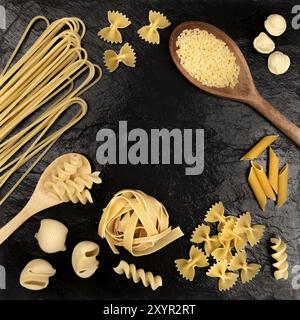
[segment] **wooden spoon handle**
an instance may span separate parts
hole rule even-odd
[[[266,100],[258,93],[254,98],[247,101],[250,105],[260,113],[272,123],[296,144],[300,147],[300,128],[298,127],[277,110],[271,103]]]
[[[0,245],[11,235],[27,220],[31,217],[30,211],[29,211],[27,206],[25,206],[20,212],[5,225],[0,229]]]

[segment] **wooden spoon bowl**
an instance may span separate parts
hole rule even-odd
[[[170,53],[174,63],[181,73],[192,83],[199,88],[211,94],[247,103],[259,112],[287,136],[299,146],[300,146],[300,129],[283,115],[270,103],[263,98],[258,91],[255,86],[249,67],[243,54],[235,42],[225,33],[223,31],[212,25],[204,22],[196,21],[190,21],[178,25],[173,31],[170,37],[169,44]],[[191,76],[181,64],[178,56],[176,52],[178,48],[176,44],[177,39],[183,30],[196,28],[207,31],[226,43],[229,48],[234,54],[236,58],[236,62],[240,67],[239,80],[237,85],[234,88],[228,87],[223,88],[209,87],[203,84],[199,81]]]
[[[81,161],[81,166],[78,170],[79,173],[84,173],[88,174],[92,172],[90,164],[87,158],[86,158],[80,154],[74,153],[69,153],[55,159],[45,170],[42,174],[30,199],[22,210],[11,220],[4,226],[0,230],[0,245],[27,220],[34,215],[45,209],[61,204],[62,202],[64,202],[49,195],[49,191],[46,186],[46,182],[52,180],[54,176],[56,176],[59,171],[64,168],[64,164],[69,161],[72,156],[80,157]],[[70,178],[72,179],[72,175]]]

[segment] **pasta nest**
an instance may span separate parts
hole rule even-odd
[[[112,250],[117,255],[119,252],[116,247],[119,246],[123,247],[135,256],[141,256],[149,254],[159,250],[183,235],[179,227],[172,229],[169,225],[169,216],[166,209],[161,202],[139,190],[134,190],[127,189],[118,192],[111,200],[105,209],[101,218],[98,231],[100,237],[106,238]]]
[[[64,162],[63,166],[57,170],[56,174],[52,175],[50,180],[46,181],[44,185],[47,191],[47,194],[52,197],[63,202],[69,202],[76,203],[80,202],[85,205],[88,202],[92,203],[93,201],[90,191],[94,183],[98,184],[102,182],[101,178],[99,176],[100,172],[97,171],[92,173],[92,172],[87,173],[86,171],[81,170],[83,165],[81,157],[77,155],[72,155],[68,160]]]

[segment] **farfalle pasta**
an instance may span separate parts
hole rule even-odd
[[[227,260],[223,260],[216,263],[207,271],[206,275],[210,277],[214,277],[219,278],[218,285],[220,291],[228,290],[234,286],[238,278],[238,274],[231,272],[226,272],[228,267],[228,263]]]
[[[278,280],[282,279],[287,280],[288,278],[288,264],[287,259],[288,257],[286,251],[286,245],[284,241],[282,239],[278,238],[271,238],[271,240],[270,240],[273,245],[270,247],[276,252],[272,254],[272,257],[277,261],[272,265],[277,269],[274,273],[274,276],[276,280]]]
[[[231,271],[236,271],[240,270],[241,274],[241,280],[243,284],[248,282],[252,280],[257,274],[260,271],[261,265],[254,263],[247,263],[247,256],[245,250],[241,250],[236,253],[230,261],[228,269]]]
[[[208,256],[217,248],[221,246],[219,239],[217,235],[210,236],[210,226],[203,224],[201,224],[194,230],[191,238],[191,242],[196,243],[200,243],[198,244],[204,243],[204,249],[207,256]]]
[[[237,217],[233,217],[229,219],[228,219],[224,225],[221,232],[219,234],[219,239],[221,243],[227,242],[231,242],[231,247],[235,247],[236,250],[240,250],[244,248],[245,247],[247,243],[247,239],[246,234],[237,234],[234,230],[235,224],[238,218]]]
[[[41,221],[39,231],[35,234],[35,238],[37,239],[39,246],[44,252],[49,253],[54,253],[67,250],[65,243],[67,238],[68,228],[64,224],[56,220],[52,219],[43,219]]]
[[[227,220],[233,218],[233,219],[236,217],[232,216],[225,216],[225,209],[223,204],[221,201],[211,206],[211,207],[207,212],[204,221],[207,222],[213,223],[218,222],[218,231],[221,231]]]
[[[91,241],[82,241],[76,245],[73,250],[71,260],[73,269],[77,276],[81,278],[88,278],[92,276],[96,271],[98,269],[99,263],[97,259],[100,249],[99,245]]]
[[[160,42],[160,36],[158,30],[159,29],[163,29],[169,27],[171,24],[169,20],[162,13],[150,10],[149,13],[149,20],[150,24],[141,28],[137,31],[140,37],[147,42],[151,43],[152,44],[159,44]]]
[[[22,271],[20,275],[20,280],[19,278],[20,285],[27,289],[36,291],[41,290],[47,287],[49,283],[49,278],[55,275],[56,271],[51,265],[50,263],[45,260],[41,259],[34,259],[27,264]]]
[[[70,202],[76,203],[80,202],[85,205],[88,202],[92,203],[93,201],[92,197],[89,190],[92,188],[93,184],[100,184],[102,181],[99,176],[100,172],[97,171],[92,173],[92,172],[87,173],[86,171],[81,170],[82,166],[82,161],[81,157],[75,154],[71,154],[68,161],[64,162],[63,167],[58,169],[56,174],[52,175],[44,184],[45,189],[48,195],[53,198],[64,202]]]
[[[113,50],[106,50],[103,57],[104,63],[109,72],[112,72],[116,70],[121,62],[130,67],[135,67],[136,63],[136,55],[134,50],[129,43],[125,43],[120,50],[119,54],[118,54]]]
[[[202,250],[194,246],[192,246],[189,253],[189,259],[179,259],[175,260],[175,264],[178,271],[181,276],[187,280],[191,281],[194,279],[195,275],[195,269],[196,267],[201,268],[209,266],[206,255],[204,254]]]
[[[122,36],[119,30],[117,29],[122,29],[128,27],[131,23],[131,21],[123,14],[117,11],[108,11],[107,16],[110,26],[108,27],[103,28],[98,32],[98,36],[99,36],[104,40],[108,42],[115,43],[122,43]]]
[[[234,231],[236,233],[239,235],[244,235],[248,238],[247,239],[251,246],[253,246],[257,244],[260,240],[261,239],[264,232],[265,226],[263,225],[257,225],[259,224],[253,225],[251,223],[251,216],[249,212],[246,212],[246,213],[240,216],[237,220],[235,224]]]
[[[136,269],[136,266],[133,264],[128,264],[125,260],[121,260],[118,266],[113,269],[117,274],[125,274],[127,278],[127,279],[131,279],[136,283],[142,281],[143,285],[146,287],[151,286],[152,290],[155,290],[163,285],[161,276],[159,275],[154,276],[152,272],[145,272],[144,269]]]
[[[141,256],[150,254],[159,250],[184,235],[179,227],[172,229],[169,225],[169,216],[166,209],[161,202],[139,190],[126,189],[118,192],[111,200],[103,212],[99,225],[98,232],[99,236],[106,239],[110,247],[115,254],[119,253],[117,246],[123,247],[135,256]]]
[[[213,251],[211,255],[215,258],[216,261],[221,261],[225,260],[228,262],[231,260],[232,256],[232,250],[231,241],[225,240],[220,239],[220,236],[219,239],[219,240],[221,244],[221,247],[218,248]]]

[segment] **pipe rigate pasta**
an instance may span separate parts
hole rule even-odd
[[[255,159],[268,147],[276,140],[278,139],[279,135],[270,135],[264,137],[257,143],[243,156],[242,156],[240,160],[253,160]]]
[[[77,276],[84,278],[88,278],[92,276],[98,268],[100,262],[96,258],[99,253],[100,249],[99,245],[93,242],[89,241],[82,241],[74,247],[71,260],[72,260],[72,265],[73,269]]]
[[[136,266],[133,264],[128,264],[125,260],[121,260],[118,266],[113,269],[117,274],[125,274],[127,278],[127,279],[131,279],[136,283],[142,281],[143,285],[146,287],[151,286],[152,290],[155,290],[163,285],[161,276],[159,275],[154,276],[152,272],[145,272],[144,269],[136,269]]]
[[[179,227],[172,229],[169,225],[169,216],[166,209],[161,202],[139,190],[126,189],[117,192],[104,210],[99,224],[98,233],[101,238],[106,238],[107,242],[114,253],[118,254],[117,246],[123,247],[135,256],[141,256],[150,254],[159,250],[184,235]]]
[[[122,43],[122,36],[119,30],[117,29],[122,29],[128,27],[131,23],[131,21],[123,14],[117,11],[108,11],[107,14],[107,18],[111,26],[103,28],[98,32],[98,36],[99,36],[104,40],[108,42],[115,43]]]
[[[103,57],[104,63],[109,72],[111,72],[115,71],[118,67],[120,62],[124,63],[127,66],[131,67],[135,67],[136,63],[136,55],[134,50],[131,45],[128,44],[130,43],[125,43],[120,50],[119,54],[118,54],[113,50],[106,50]]]
[[[243,284],[248,282],[252,280],[257,274],[260,271],[261,265],[254,263],[247,263],[247,258],[245,250],[241,250],[236,253],[230,261],[228,269],[231,271],[236,271],[241,270],[241,280]]]
[[[270,240],[273,245],[270,247],[276,252],[272,254],[272,257],[277,261],[272,265],[277,269],[274,273],[274,276],[276,280],[282,279],[287,280],[288,278],[288,264],[287,259],[288,257],[286,251],[286,245],[284,241],[282,239],[278,238],[271,238]]]
[[[67,237],[68,229],[64,224],[58,221],[51,219],[42,219],[40,225],[38,233],[36,233],[35,237],[38,241],[39,246],[44,252],[49,253],[54,253],[66,250],[65,242]]]
[[[100,172],[97,171],[88,173],[80,171],[82,165],[80,157],[76,154],[72,154],[69,158],[63,165],[63,167],[58,169],[56,174],[52,175],[50,179],[45,182],[44,186],[48,195],[56,199],[60,200],[64,202],[70,202],[76,203],[80,202],[85,205],[88,202],[92,203],[93,201],[92,197],[89,190],[92,188],[93,184],[100,184],[102,181],[99,176]]]
[[[260,240],[261,239],[264,232],[265,226],[263,225],[257,225],[259,224],[253,225],[251,223],[251,215],[248,211],[246,213],[240,216],[235,223],[234,232],[240,235],[245,235],[250,245],[253,246],[257,244]]]
[[[218,285],[220,291],[228,290],[229,289],[233,287],[236,282],[238,278],[238,274],[231,272],[226,272],[228,267],[228,263],[227,260],[223,260],[216,263],[207,271],[206,275],[210,277],[214,277],[219,278]]]
[[[21,272],[19,281],[21,286],[30,290],[35,290],[33,291],[41,290],[47,287],[49,283],[49,278],[55,275],[56,271],[51,265],[50,263],[45,260],[41,259],[34,259],[27,264]]]
[[[196,243],[203,243],[204,241],[204,249],[207,256],[208,256],[217,248],[221,246],[217,235],[210,236],[210,226],[203,224],[201,224],[193,231],[191,239],[191,242]]]
[[[195,275],[195,268],[197,267],[201,268],[209,266],[206,255],[204,254],[202,250],[198,248],[193,245],[190,250],[189,255],[189,259],[179,259],[175,260],[175,265],[180,275],[187,280],[191,281],[194,279]]]
[[[159,44],[160,42],[160,37],[159,33],[157,29],[163,29],[169,27],[171,24],[169,20],[162,13],[150,10],[149,13],[149,20],[150,24],[141,28],[137,31],[138,34],[143,40],[152,44]]]

